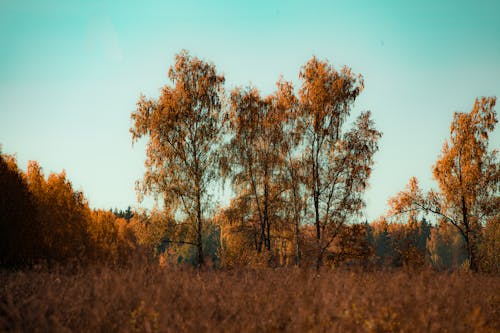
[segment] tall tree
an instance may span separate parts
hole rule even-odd
[[[285,201],[288,207],[291,207],[291,215],[289,211],[285,213],[292,218],[295,259],[295,264],[299,267],[301,264],[302,255],[301,244],[301,229],[304,216],[304,211],[306,211],[307,193],[303,187],[303,180],[305,176],[302,160],[298,157],[293,155],[293,151],[292,147],[286,147],[286,158],[282,172],[282,181],[286,190],[285,197]]]
[[[130,130],[134,142],[144,136],[149,136],[147,148],[146,170],[142,183],[139,187],[142,194],[161,194],[166,205],[183,214],[192,227],[195,236],[193,242],[197,249],[198,265],[204,264],[202,237],[204,216],[209,205],[207,187],[216,177],[215,159],[217,155],[217,145],[220,139],[221,113],[221,93],[225,77],[217,73],[214,65],[189,55],[188,51],[182,51],[175,57],[175,65],[170,68],[168,75],[174,86],[165,85],[158,100],[154,100],[141,96],[137,104],[137,110],[131,114],[134,124]]]
[[[353,74],[350,68],[344,67],[338,71],[326,61],[321,61],[314,57],[301,68],[299,77],[302,81],[299,98],[304,135],[305,159],[309,175],[306,179],[306,185],[310,192],[313,202],[317,252],[317,267],[321,267],[324,253],[339,232],[343,224],[363,207],[361,195],[366,188],[373,161],[373,155],[378,149],[378,140],[381,135],[374,127],[370,112],[365,112],[360,115],[354,127],[344,134],[343,125],[350,113],[353,104],[363,88],[363,78]]]
[[[248,198],[252,198],[260,228],[260,234],[257,245],[257,251],[261,252],[263,248],[271,251],[271,228],[276,207],[275,203],[281,193],[280,184],[276,181],[279,174],[279,167],[283,162],[284,132],[286,121],[286,111],[292,107],[293,91],[291,84],[279,80],[277,84],[277,92],[265,98],[261,97],[256,88],[241,89],[237,88],[233,90],[230,97],[231,105],[228,123],[231,137],[226,146],[224,162],[221,166],[224,175],[232,178],[234,190],[241,195],[246,193]]]
[[[447,222],[452,224],[461,234],[465,242],[469,259],[469,264],[472,271],[478,271],[477,254],[478,238],[486,221],[500,214],[500,166],[497,160],[497,150],[488,151],[489,134],[493,131],[498,120],[495,109],[496,97],[484,98],[476,99],[471,113],[455,113],[450,129],[450,140],[444,143],[441,154],[433,169],[433,175],[439,186],[439,192],[431,191],[425,196],[419,188],[416,179],[411,179],[408,189],[399,193],[396,197],[390,200],[393,214],[411,211],[420,211],[432,213]]]
[[[286,121],[282,148],[283,162],[281,166],[281,182],[286,190],[284,194],[284,201],[287,207],[291,207],[291,212],[288,210],[285,211],[286,216],[291,216],[293,232],[295,259],[295,264],[300,267],[302,253],[301,230],[302,224],[307,206],[308,193],[304,187],[304,179],[307,172],[301,150],[301,145],[304,135],[297,98],[292,90],[291,84],[287,90],[288,92],[286,99],[288,106],[286,114]]]

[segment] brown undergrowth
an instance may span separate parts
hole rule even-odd
[[[197,271],[189,268],[166,268],[150,264],[143,264],[125,269],[102,267],[88,267],[68,272],[63,269],[43,270],[0,271],[0,332],[274,332],[282,331],[301,332],[500,332],[500,278],[496,276],[451,273],[397,271],[387,272],[356,272],[344,270],[324,270],[320,272],[313,270],[286,269],[206,270]]]

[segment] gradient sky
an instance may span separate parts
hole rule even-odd
[[[215,63],[219,71],[225,74],[228,89],[240,85],[254,84],[265,94],[271,92],[279,75],[298,84],[298,70],[313,55],[328,60],[338,68],[347,65],[364,76],[366,88],[356,104],[353,114],[369,109],[383,135],[366,198],[366,217],[370,220],[385,212],[387,199],[403,188],[411,176],[417,176],[425,188],[434,187],[431,169],[449,132],[453,111],[470,111],[476,96],[500,96],[500,1],[201,1],[136,1],[0,1],[0,142],[4,153],[16,153],[20,165],[24,170],[28,160],[39,160],[46,173],[66,171],[75,188],[83,190],[93,208],[137,206],[134,182],[144,174],[144,141],[131,147],[130,116],[140,93],[155,97],[167,82],[167,73],[176,53],[185,48],[195,55]],[[500,136],[498,128],[490,140],[491,148],[500,148]]]

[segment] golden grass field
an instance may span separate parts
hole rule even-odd
[[[136,264],[127,268],[92,267],[72,269],[0,271],[0,332],[282,332],[500,332],[500,277],[465,273],[442,273],[430,271],[379,271],[371,272],[325,269],[321,271],[289,268],[279,269],[197,270],[190,268],[166,268],[151,264]]]

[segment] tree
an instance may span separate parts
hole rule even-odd
[[[39,236],[43,245],[40,250],[49,264],[54,261],[63,262],[73,259],[87,259],[91,245],[91,240],[87,230],[91,212],[82,192],[73,190],[71,182],[67,179],[64,171],[58,174],[52,173],[45,179],[42,169],[36,161],[30,161],[27,168],[26,177],[28,187],[34,198],[37,212],[36,219],[40,232]]]
[[[228,116],[229,120],[228,124],[231,137],[224,150],[226,153],[221,164],[223,175],[232,179],[233,188],[239,195],[241,199],[251,198],[254,203],[254,211],[260,227],[260,233],[257,244],[257,251],[261,252],[263,247],[269,251],[271,250],[271,228],[277,212],[277,203],[282,192],[279,180],[280,168],[284,161],[284,145],[286,118],[286,114],[293,106],[294,97],[292,84],[280,80],[277,84],[277,92],[265,98],[261,97],[256,88],[241,89],[237,88],[232,91],[230,99],[231,103],[231,108]]]
[[[305,179],[306,186],[310,191],[313,202],[317,252],[317,267],[321,267],[323,254],[340,231],[343,224],[363,207],[363,201],[361,195],[367,187],[367,181],[370,175],[373,162],[373,155],[378,149],[378,140],[381,135],[374,127],[370,112],[365,112],[360,115],[352,129],[344,134],[343,126],[350,113],[353,104],[363,88],[363,80],[361,76],[355,76],[349,68],[344,67],[338,72],[326,61],[321,61],[314,57],[301,69],[299,77],[302,81],[299,97],[301,116],[301,126],[304,132],[304,159],[310,176]]]
[[[74,190],[64,171],[58,174],[52,173],[46,179],[39,164],[33,160],[29,163],[25,174],[18,167],[14,156],[0,154],[0,265],[14,266],[29,265],[41,260],[46,261],[49,265],[53,262],[63,263],[76,260],[80,263],[85,263],[91,260],[112,263],[125,263],[135,245],[135,240],[125,219],[117,219],[113,213],[99,210],[91,211],[82,192]]]
[[[301,111],[298,104],[298,100],[293,91],[290,83],[286,89],[281,89],[286,93],[281,95],[288,106],[287,109],[283,143],[281,152],[283,156],[283,162],[281,165],[281,182],[286,190],[284,194],[285,198],[285,203],[288,207],[292,207],[292,212],[286,211],[286,215],[292,217],[295,260],[295,265],[300,266],[302,257],[301,226],[307,210],[307,204],[308,194],[304,187],[304,182],[306,170],[304,159],[301,153],[301,143],[304,137],[304,131],[301,120]]]
[[[500,273],[500,216],[496,216],[488,220],[484,229],[480,246],[479,245],[480,259],[480,266],[482,271],[494,273]]]
[[[131,219],[129,223],[132,230],[133,230],[139,244],[146,247],[148,254],[153,257],[159,255],[159,253],[165,251],[165,247],[171,244],[166,242],[172,239],[181,240],[184,233],[183,228],[176,225],[174,218],[171,212],[167,210],[160,210],[154,207],[151,211],[139,210]]]
[[[301,223],[307,210],[306,201],[307,203],[307,193],[303,188],[303,180],[305,177],[302,160],[298,157],[294,157],[292,147],[286,147],[286,159],[283,168],[283,184],[287,190],[286,195],[286,201],[288,205],[292,207],[292,219],[294,231],[294,242],[295,262],[297,266],[301,265],[302,254],[301,245]],[[291,142],[289,140],[285,142]]]
[[[393,263],[395,258],[396,254],[393,247],[393,243],[389,229],[389,225],[385,217],[381,216],[376,220],[372,222],[370,226],[372,230],[373,236],[373,243],[375,259],[375,263],[379,266],[388,265]]]
[[[345,264],[349,265],[356,264],[366,266],[368,263],[374,252],[369,240],[368,234],[369,230],[369,225],[367,224],[357,223],[359,224],[343,225],[339,234],[339,236],[333,244],[333,251],[329,254],[332,259],[334,265],[339,266],[337,265]]]
[[[133,213],[131,206],[129,205],[126,210],[120,210],[116,209],[110,210],[117,218],[121,218],[125,219],[129,223],[131,219],[134,215],[134,211]]]
[[[260,226],[259,221],[255,221],[255,214],[251,204],[253,201],[251,196],[247,194],[243,194],[231,199],[228,207],[220,210],[214,219],[215,223],[220,226],[221,234],[221,250],[220,257],[222,266],[227,267],[231,267],[246,266],[252,264],[258,256],[254,256],[258,251],[258,245],[261,240]]]
[[[145,136],[149,137],[147,148],[146,169],[143,180],[139,187],[140,192],[144,194],[162,194],[165,206],[171,206],[179,213],[184,215],[191,226],[195,238],[192,242],[197,248],[198,265],[202,265],[204,261],[202,238],[204,216],[209,205],[207,187],[216,177],[216,168],[217,144],[220,140],[221,112],[221,102],[220,95],[224,79],[222,75],[217,74],[215,66],[190,55],[187,51],[181,51],[176,57],[175,65],[170,68],[168,75],[174,86],[164,86],[158,101],[141,96],[137,104],[137,110],[130,115],[135,124],[130,129],[134,142]]]
[[[428,254],[428,259],[433,268],[444,270],[455,269],[462,266],[467,259],[467,254],[464,240],[457,228],[454,227],[451,223],[447,223],[444,219],[441,219],[436,226],[431,229],[429,240],[426,245],[426,249]]]
[[[393,252],[392,264],[396,266],[401,266],[412,267],[414,268],[423,266],[425,262],[426,252],[426,239],[428,235],[425,230],[427,228],[425,220],[421,222],[414,220],[409,223],[393,223],[389,225],[389,230],[391,238],[391,245]]]
[[[113,212],[102,210],[92,210],[88,224],[88,232],[91,242],[91,254],[94,261],[105,262],[108,264],[126,264],[132,252],[135,248],[136,242],[131,225],[125,218],[117,217]]]
[[[497,160],[497,150],[488,151],[489,133],[493,131],[497,122],[495,107],[496,97],[488,98],[483,97],[475,101],[473,109],[470,113],[455,113],[450,129],[450,139],[443,144],[442,152],[433,168],[433,175],[439,186],[439,192],[431,191],[425,195],[419,190],[417,180],[412,178],[406,191],[401,192],[389,202],[392,208],[392,214],[396,214],[414,211],[419,211],[433,214],[454,226],[462,236],[465,242],[469,261],[469,268],[473,271],[478,271],[477,254],[477,248],[482,228],[486,221],[500,214],[500,198],[499,194],[500,166]]]
[[[9,155],[3,155],[0,150],[0,265],[4,265],[9,266],[31,264],[33,260],[37,258],[37,250],[40,246],[39,233],[39,227],[35,220],[36,212],[33,195],[28,190],[27,184],[22,172],[18,169],[16,161],[14,157]]]

